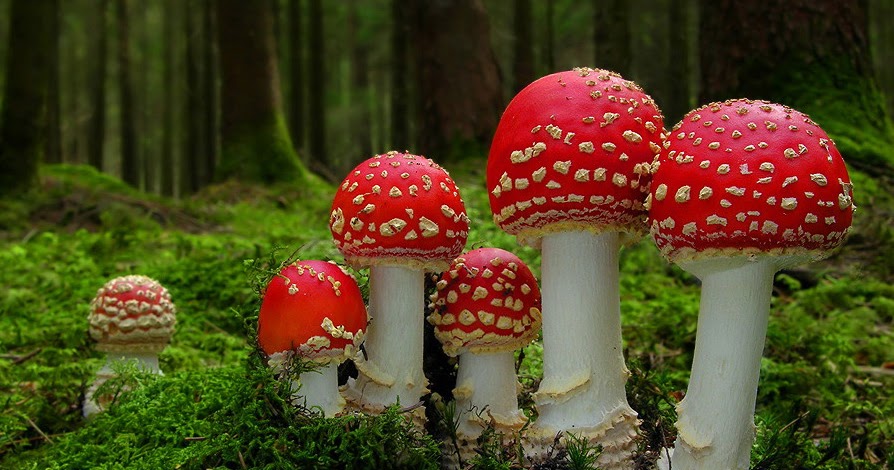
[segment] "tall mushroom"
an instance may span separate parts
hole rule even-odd
[[[97,373],[97,378],[86,392],[82,412],[85,417],[101,412],[110,397],[96,397],[95,393],[100,386],[115,375],[114,369],[120,364],[133,363],[142,371],[163,376],[158,364],[158,355],[168,344],[174,331],[176,309],[167,290],[155,280],[142,275],[128,275],[112,279],[99,289],[91,304],[91,312],[88,317],[90,337],[96,341],[95,349],[106,353],[106,363]]]
[[[443,273],[431,298],[434,309],[428,320],[435,326],[435,334],[449,356],[459,356],[457,386],[453,391],[459,423],[457,431],[460,455],[464,460],[474,455],[473,445],[487,423],[492,423],[498,432],[509,434],[519,431],[528,420],[517,405],[518,384],[515,370],[514,351],[527,345],[537,337],[541,326],[540,293],[536,280],[528,267],[514,254],[498,248],[479,248],[462,255]]]
[[[700,309],[692,371],[687,394],[678,407],[678,434],[672,462],[674,469],[748,468],[754,433],[753,419],[762,351],[765,339],[774,275],[778,270],[824,257],[841,244],[851,224],[853,211],[852,186],[843,160],[831,139],[807,116],[788,107],[763,101],[740,99],[705,105],[687,114],[673,129],[654,176],[649,215],[652,235],[661,252],[670,260],[702,280]]]
[[[428,389],[422,368],[424,313],[424,271],[441,272],[463,251],[468,234],[469,220],[466,215],[463,201],[454,182],[443,168],[425,157],[392,151],[371,158],[359,164],[345,179],[334,198],[330,218],[330,227],[335,243],[347,262],[357,267],[370,266],[369,306],[371,321],[366,341],[366,356],[360,355],[354,360],[360,373],[357,379],[349,382],[345,396],[360,408],[377,414],[386,407],[396,403],[406,406],[416,405]],[[414,412],[418,423],[424,422],[424,410],[420,407]]]
[[[289,264],[270,280],[265,290],[258,318],[258,343],[268,357],[268,365],[282,373],[294,356],[321,364],[319,369],[301,373],[298,379],[300,386],[294,400],[303,402],[307,408],[318,408],[327,418],[343,412],[345,402],[339,393],[337,367],[343,359],[352,357],[361,344],[367,324],[367,313],[361,292],[355,280],[338,265],[327,261],[303,260]]]
[[[626,400],[625,383],[629,373],[623,359],[620,316],[618,251],[622,242],[637,238],[646,232],[644,201],[649,190],[651,163],[660,150],[664,119],[651,98],[636,84],[606,70],[579,68],[542,77],[519,92],[508,105],[497,128],[488,158],[487,181],[494,220],[504,231],[517,236],[519,243],[542,247],[543,345],[543,380],[535,396],[539,417],[530,431],[530,453],[539,454],[551,445],[558,431],[574,432],[604,446],[599,465],[606,468],[626,461],[633,449],[638,417]]]

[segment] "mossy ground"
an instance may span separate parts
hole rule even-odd
[[[113,179],[79,166],[44,167],[42,188],[29,197],[3,202],[0,237],[0,468],[436,468],[439,445],[432,437],[411,433],[397,409],[383,417],[322,420],[285,404],[285,392],[263,366],[252,339],[258,304],[257,290],[270,271],[289,256],[342,260],[330,241],[326,224],[333,188],[323,185],[256,187],[229,183],[209,188],[189,200],[177,202],[142,195]],[[894,468],[894,291],[892,280],[891,194],[867,178],[855,174],[860,211],[850,244],[837,256],[806,269],[777,275],[758,403],[758,438],[753,455],[756,468]],[[633,374],[628,386],[632,403],[644,421],[640,463],[652,462],[656,448],[673,441],[674,405],[685,391],[694,342],[699,293],[696,280],[662,260],[647,239],[621,252],[621,288],[626,354]],[[161,356],[162,378],[125,374],[135,391],[121,395],[108,412],[86,423],[80,416],[79,399],[104,358],[93,350],[86,333],[89,302],[104,281],[130,272],[153,276],[169,289],[178,308],[177,334]],[[538,273],[539,252],[520,247],[491,223],[481,159],[451,165],[473,223],[468,246],[496,246],[514,251]],[[525,387],[520,402],[532,412],[529,396],[538,383],[541,348],[537,342],[525,350],[519,374]],[[517,468],[526,462],[514,450],[488,442],[476,462],[478,468]],[[548,468],[575,468],[567,451]],[[586,462],[588,450],[577,449],[577,457]]]

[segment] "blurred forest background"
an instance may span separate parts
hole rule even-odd
[[[348,0],[332,1],[312,0],[0,0],[0,36],[12,40],[0,43],[0,89],[5,91],[0,163],[4,193],[32,183],[37,161],[90,164],[152,194],[188,196],[215,180],[231,177],[260,181],[300,178],[306,168],[332,182],[369,155],[392,149],[411,150],[441,161],[484,155],[501,112],[515,91],[542,75],[580,65],[612,69],[642,85],[664,111],[668,129],[688,110],[707,101],[744,96],[781,102],[809,113],[837,139],[850,138],[855,145],[843,145],[847,162],[879,174],[891,174],[891,156],[878,147],[868,152],[860,146],[872,139],[891,149],[890,115],[894,103],[894,0],[810,0],[754,2],[679,0]],[[840,126],[831,120],[872,130],[865,135],[838,131]]]

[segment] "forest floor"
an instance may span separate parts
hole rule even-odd
[[[287,404],[288,391],[267,370],[253,340],[261,287],[281,262],[289,258],[342,260],[330,239],[327,221],[334,185],[259,187],[228,183],[211,187],[186,200],[175,201],[143,194],[89,168],[66,165],[43,167],[41,188],[25,197],[0,202],[0,379],[0,468],[419,468],[438,468],[445,425],[433,417],[429,434],[414,433],[396,408],[377,418],[357,416],[325,420]],[[831,468],[894,469],[894,197],[882,184],[857,174],[855,194],[859,212],[846,247],[831,259],[777,274],[758,395],[757,438],[752,454],[753,468]],[[625,352],[632,374],[627,393],[643,421],[637,460],[646,469],[662,445],[673,441],[674,406],[685,391],[694,343],[699,291],[697,280],[662,259],[648,238],[621,251],[621,291]],[[178,310],[176,335],[160,356],[162,378],[123,369],[118,386],[134,390],[120,394],[106,412],[88,421],[81,419],[80,400],[104,359],[86,335],[89,305],[98,288],[113,277],[136,272],[159,280],[170,292]],[[463,194],[472,227],[467,247],[494,246],[516,252],[538,275],[539,252],[519,246],[491,222],[481,159],[449,166]],[[513,447],[492,436],[473,463],[475,468],[522,468],[531,466]],[[520,357],[521,403],[533,417],[530,395],[539,382],[541,347],[536,341]],[[558,452],[548,468],[578,468],[574,456]]]

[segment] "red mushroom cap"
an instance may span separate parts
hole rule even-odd
[[[462,199],[455,183],[444,169],[431,160],[420,156],[392,151],[385,154],[375,156],[359,164],[342,183],[333,201],[329,224],[336,245],[350,264],[358,266],[383,265],[403,265],[418,269],[437,271],[445,269],[449,262],[463,251],[468,235],[469,222]]]
[[[453,356],[469,351],[474,353],[508,351],[523,347],[537,337],[541,324],[541,295],[536,279],[527,266],[515,255],[499,248],[480,248],[468,252],[456,259],[437,284],[437,291],[432,296],[434,311],[429,317],[429,322],[435,326],[435,335],[443,345],[445,352]]]
[[[295,353],[304,358],[321,362],[350,357],[362,341],[367,324],[367,314],[360,290],[354,278],[337,265],[326,261],[303,260],[295,262],[283,268],[267,285],[260,309],[258,323],[258,343],[268,356],[278,353]]]
[[[653,101],[639,86],[615,73],[598,69],[579,68],[546,76],[528,85],[513,98],[499,122],[489,154],[487,170],[487,186],[490,190],[490,203],[495,222],[506,232],[517,236],[522,244],[534,245],[546,233],[570,230],[586,230],[594,232],[618,231],[638,236],[646,232],[643,203],[649,190],[651,163],[660,151],[663,117]]]
[[[803,261],[821,257],[842,243],[851,224],[854,208],[851,183],[842,157],[828,135],[806,115],[787,107],[769,102],[740,99],[705,105],[690,112],[670,132],[654,176],[649,215],[652,235],[661,252],[672,261],[769,253],[781,256],[807,256]]]
[[[107,352],[141,352],[156,353],[161,351],[169,342],[174,330],[176,309],[167,290],[155,280],[142,275],[129,275],[112,279],[99,289],[91,304],[91,312],[88,318],[90,336],[97,341],[96,350]]]

